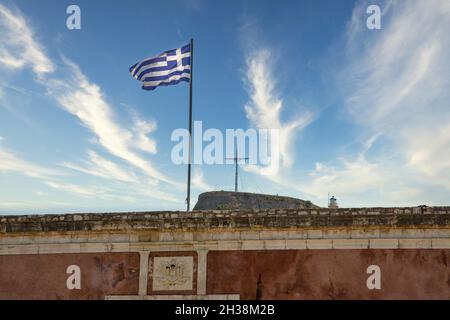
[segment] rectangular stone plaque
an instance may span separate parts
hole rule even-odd
[[[193,290],[193,256],[175,256],[171,257],[153,257],[153,283],[152,287],[153,291],[186,291]]]

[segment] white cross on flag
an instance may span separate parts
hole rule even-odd
[[[156,57],[148,58],[131,66],[129,70],[132,76],[143,83],[142,88],[146,90],[154,90],[156,87],[176,84],[181,81],[190,82],[191,66],[191,50],[190,43],[180,48],[169,50],[162,53]]]

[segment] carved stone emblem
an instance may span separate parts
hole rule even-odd
[[[183,257],[153,257],[153,284],[152,286],[154,291],[183,290],[193,290],[193,256],[185,256]]]

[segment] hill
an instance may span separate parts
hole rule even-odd
[[[288,209],[311,208],[318,208],[320,207],[309,201],[290,197],[274,195],[252,193],[223,191],[214,191],[212,192],[206,192],[199,195],[197,204],[195,205],[194,210],[217,210],[240,209]]]

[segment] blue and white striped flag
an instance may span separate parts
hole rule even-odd
[[[190,43],[180,48],[169,50],[162,53],[156,57],[148,58],[133,65],[129,69],[132,76],[143,83],[142,88],[146,90],[153,90],[159,86],[164,86],[176,84],[182,81],[189,82],[191,73],[191,50]]]

